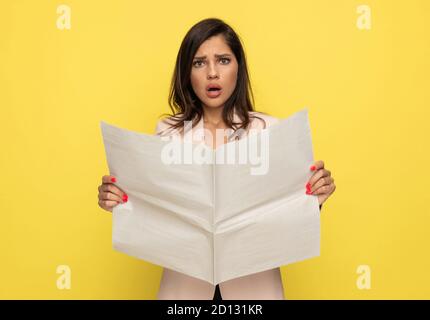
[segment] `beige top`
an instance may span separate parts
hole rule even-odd
[[[219,284],[221,294],[223,299],[227,300],[232,299],[253,299],[257,300],[262,299],[270,299],[277,300],[284,299],[282,280],[279,268],[273,269],[242,277],[226,281]],[[207,282],[164,267],[157,299],[165,300],[176,299],[210,300],[214,297],[215,286]],[[203,135],[204,123],[202,118],[191,130],[186,128],[183,137],[178,130],[170,130],[168,122],[163,118],[157,123],[156,130],[156,134],[163,136],[175,135],[183,139],[190,139],[194,142],[204,142],[208,144],[207,138]],[[263,121],[257,118],[250,118],[250,122],[249,131],[245,132],[242,131],[240,135],[231,135],[228,140],[238,139],[246,136],[253,130],[256,132],[278,122],[280,119],[258,112],[249,112],[265,120]],[[233,122],[240,122],[240,118],[235,111],[233,118]]]

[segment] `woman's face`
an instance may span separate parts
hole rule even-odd
[[[202,103],[204,107],[214,108],[223,107],[226,101],[232,94],[236,86],[238,67],[237,61],[233,53],[230,48],[226,43],[222,35],[218,35],[210,38],[203,42],[197,51],[192,61],[191,78],[192,87],[195,93]],[[215,85],[222,89],[216,91],[208,90],[208,85]]]

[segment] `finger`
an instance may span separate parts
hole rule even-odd
[[[111,183],[109,184],[104,184],[101,186],[99,191],[106,192],[110,192],[116,195],[122,199],[128,198],[128,197],[125,192],[115,185]]]
[[[115,201],[109,200],[98,200],[100,201],[98,203],[100,207],[106,210],[110,210],[111,209],[117,205],[119,204]]]
[[[313,195],[326,194],[331,194],[335,190],[335,186],[334,183],[332,183],[328,185],[324,185],[320,187],[313,192],[312,193]]]
[[[307,187],[308,189],[313,187],[317,181],[323,177],[330,176],[331,174],[331,172],[325,169],[320,169],[314,173],[309,180]]]
[[[334,180],[332,177],[328,176],[324,176],[319,179],[314,184],[310,189],[311,193],[312,193],[319,188],[325,185],[330,185]]]
[[[117,195],[110,192],[100,192],[98,196],[99,200],[109,200],[116,201],[120,203],[122,203],[124,202],[122,198]]]
[[[324,168],[324,162],[321,160],[319,160],[315,162],[314,163],[310,168],[311,171],[316,171],[320,169]]]
[[[102,178],[102,183],[115,183],[117,180],[115,176],[111,175],[104,175]]]

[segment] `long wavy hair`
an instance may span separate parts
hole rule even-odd
[[[232,28],[222,20],[215,18],[209,18],[201,21],[194,25],[187,33],[182,42],[176,59],[176,63],[171,83],[169,94],[168,101],[172,114],[163,114],[160,116],[169,116],[173,122],[169,123],[170,129],[182,131],[183,129],[184,121],[192,121],[192,128],[200,121],[203,116],[203,110],[201,102],[195,93],[192,87],[190,78],[193,59],[198,49],[202,43],[211,37],[219,35],[223,35],[226,42],[234,54],[238,64],[238,70],[237,81],[235,89],[231,96],[226,101],[223,109],[222,116],[223,120],[227,126],[235,131],[240,129],[247,130],[250,123],[250,118],[260,118],[264,123],[264,119],[248,112],[254,111],[254,98],[250,82],[245,53],[240,38]],[[238,123],[234,123],[234,110],[237,113],[241,121]]]

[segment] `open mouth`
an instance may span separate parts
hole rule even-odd
[[[206,91],[206,95],[210,98],[216,98],[220,96],[222,92],[222,89],[220,88],[211,87],[213,88],[208,88]]]
[[[221,94],[222,90],[221,86],[217,84],[213,83],[210,83],[206,88],[206,93],[209,98],[215,98],[219,96]]]

